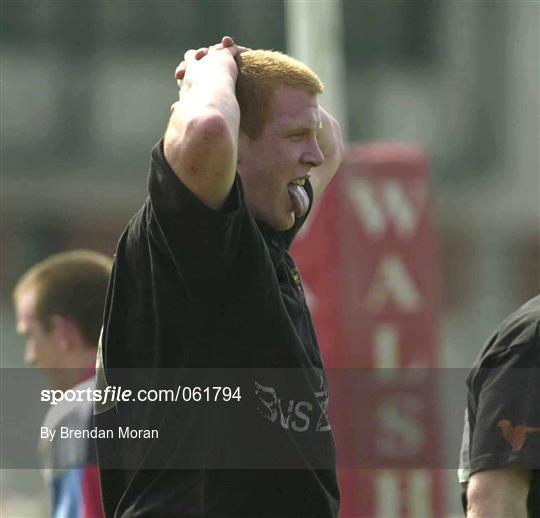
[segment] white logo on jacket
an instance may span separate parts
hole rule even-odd
[[[321,375],[320,380],[320,390],[314,393],[314,402],[290,399],[285,407],[278,395],[276,389],[271,386],[266,386],[255,381],[255,394],[259,403],[257,409],[260,414],[272,423],[279,421],[280,426],[286,430],[292,430],[296,432],[303,432],[308,431],[311,427],[317,432],[324,432],[332,430],[327,415],[329,399],[327,389]]]

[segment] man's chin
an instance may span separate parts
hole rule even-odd
[[[282,232],[290,229],[294,225],[295,221],[295,217],[294,212],[290,211],[285,217],[278,218],[270,225],[277,231]]]
[[[254,218],[257,220],[262,221],[278,232],[282,232],[288,230],[294,225],[295,221],[295,216],[293,211],[280,215],[275,214],[273,217],[262,217],[262,215]]]

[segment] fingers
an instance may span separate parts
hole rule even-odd
[[[207,55],[209,49],[207,47],[203,47],[201,48],[200,48],[196,51],[194,56],[196,60],[200,60],[201,59],[205,56]]]
[[[202,47],[197,50],[191,49],[184,54],[184,59],[178,66],[175,71],[175,77],[178,82],[182,81],[185,76],[187,63],[193,59],[199,61],[211,52],[214,52],[227,49],[234,57],[239,54],[251,50],[250,48],[237,45],[232,37],[228,36],[224,36],[219,44],[208,47]]]
[[[234,47],[235,45],[233,38],[228,36],[224,36],[221,41],[221,42],[216,44],[209,47],[209,50],[212,51],[222,50],[228,48]]]
[[[175,71],[175,77],[177,80],[181,80],[184,78],[186,69],[186,62],[192,59],[199,60],[208,54],[209,49],[206,47],[202,47],[197,50],[190,49],[186,52],[184,56],[184,60],[178,66]]]
[[[189,49],[191,50],[186,51],[184,55],[184,61],[189,61],[189,60],[194,58],[196,51],[193,49]]]
[[[225,48],[235,46],[235,43],[232,37],[228,36],[223,36],[221,44],[223,48]]]
[[[241,47],[237,45],[232,37],[228,36],[224,36],[221,41],[221,42],[211,47],[210,46],[210,51],[215,51],[227,49],[233,56],[233,57],[246,50],[240,50],[243,49],[248,49],[245,47]]]
[[[188,60],[189,61],[195,57],[197,51],[191,49],[187,51],[186,51],[184,55],[184,59],[178,66],[175,71],[175,78],[179,81],[183,79],[184,78],[187,64]]]
[[[175,71],[175,77],[177,81],[180,81],[184,79],[186,69],[186,65],[185,61],[182,61],[178,66]]]

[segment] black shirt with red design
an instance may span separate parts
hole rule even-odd
[[[514,462],[532,470],[532,479],[527,502],[529,517],[540,517],[540,295],[529,301],[503,321],[488,341],[476,359],[467,379],[468,396],[460,460],[459,480],[462,485],[462,502],[466,510],[466,492],[470,476],[478,471],[503,468]]]

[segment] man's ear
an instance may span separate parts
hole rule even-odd
[[[61,315],[52,315],[50,318],[50,332],[55,334],[54,335],[55,340],[63,352],[67,352],[74,344],[74,332],[76,332],[76,326],[71,320]]]

